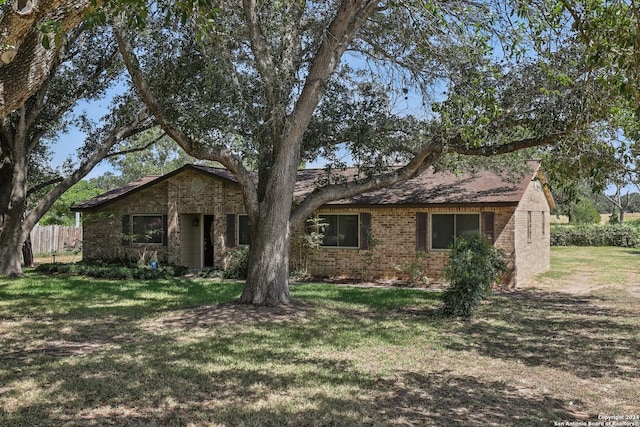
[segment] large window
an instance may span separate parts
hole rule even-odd
[[[432,214],[431,245],[432,249],[441,250],[449,248],[455,237],[463,237],[472,235],[476,235],[480,233],[480,214]]]
[[[132,215],[132,243],[142,243],[163,244],[163,219],[162,215]]]
[[[325,225],[323,232],[324,235],[322,245],[330,247],[340,247],[357,248],[359,245],[359,215],[333,215],[323,214],[318,216]]]

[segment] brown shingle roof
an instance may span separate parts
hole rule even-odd
[[[331,202],[327,205],[449,205],[458,204],[469,205],[484,204],[517,205],[539,166],[536,162],[530,162],[532,170],[517,181],[511,182],[493,172],[487,171],[457,175],[447,172],[435,172],[429,169],[417,177],[387,188]],[[168,174],[158,177],[146,177],[123,186],[73,206],[72,210],[83,210],[95,208],[158,183],[189,169],[232,182],[238,182],[227,169],[195,165],[187,165]],[[294,198],[300,199],[311,193],[327,175],[325,169],[309,169],[299,171]],[[353,180],[357,173],[357,169],[349,168],[339,173],[348,180]]]
[[[331,202],[328,205],[426,205],[473,204],[505,204],[514,205],[518,203],[537,169],[537,164],[531,164],[535,169],[528,173],[517,181],[511,182],[495,173],[490,171],[480,171],[476,173],[467,173],[460,175],[447,172],[435,172],[431,169],[424,172],[417,177],[386,188]],[[322,170],[300,170],[295,196],[301,198],[313,191],[316,182],[326,176],[326,172]],[[351,174],[351,180],[355,173],[354,169],[343,172],[347,175]]]
[[[79,203],[77,203],[70,208],[73,210],[82,210],[87,209],[104,204],[143,187],[159,178],[158,176],[147,176],[114,189],[95,197]]]

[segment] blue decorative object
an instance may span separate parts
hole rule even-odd
[[[151,264],[151,268],[152,270],[156,270],[157,268],[157,263],[156,261],[152,261]]]

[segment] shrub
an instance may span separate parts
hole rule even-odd
[[[407,262],[400,266],[395,266],[396,270],[402,273],[408,277],[407,285],[413,287],[425,285],[429,284],[429,278],[422,270],[422,260],[427,257],[427,253],[423,249],[419,249],[411,260],[412,261]]]
[[[619,211],[617,208],[613,210],[613,211],[609,217],[608,223],[611,224],[620,224]]]
[[[88,260],[75,263],[64,264],[62,263],[55,263],[41,264],[36,267],[36,271],[46,274],[58,274],[81,275],[98,278],[122,280],[130,279],[145,280],[150,280],[161,279],[183,275],[189,271],[187,267],[183,266],[169,265],[161,265],[155,270],[145,267],[141,267],[119,263],[109,263],[99,260]]]
[[[640,228],[640,218],[636,218],[629,220],[625,220],[624,224],[635,227],[636,228]]]
[[[467,238],[457,238],[452,245],[449,263],[444,270],[444,275],[450,282],[443,295],[443,312],[449,316],[458,316],[468,318],[477,307],[482,299],[486,298],[490,294],[492,285],[507,268],[507,263],[504,251],[496,248],[482,236],[474,236]]]
[[[197,276],[204,278],[224,278],[224,271],[219,269],[211,268],[210,269],[206,269],[199,272]]]
[[[247,247],[235,248],[225,251],[225,263],[226,267],[223,273],[223,278],[228,279],[246,279],[247,275],[249,251]]]
[[[562,227],[552,227],[551,232],[551,246],[606,246],[629,247],[640,247],[640,229],[628,224],[625,223],[621,224],[589,225]]]

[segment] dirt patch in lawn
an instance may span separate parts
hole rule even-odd
[[[289,304],[275,307],[255,306],[233,302],[219,304],[211,306],[199,307],[182,310],[178,313],[162,318],[155,322],[159,328],[172,327],[193,328],[233,322],[238,322],[246,324],[281,322],[290,322],[310,317],[314,312],[313,304],[302,301],[294,300]]]

